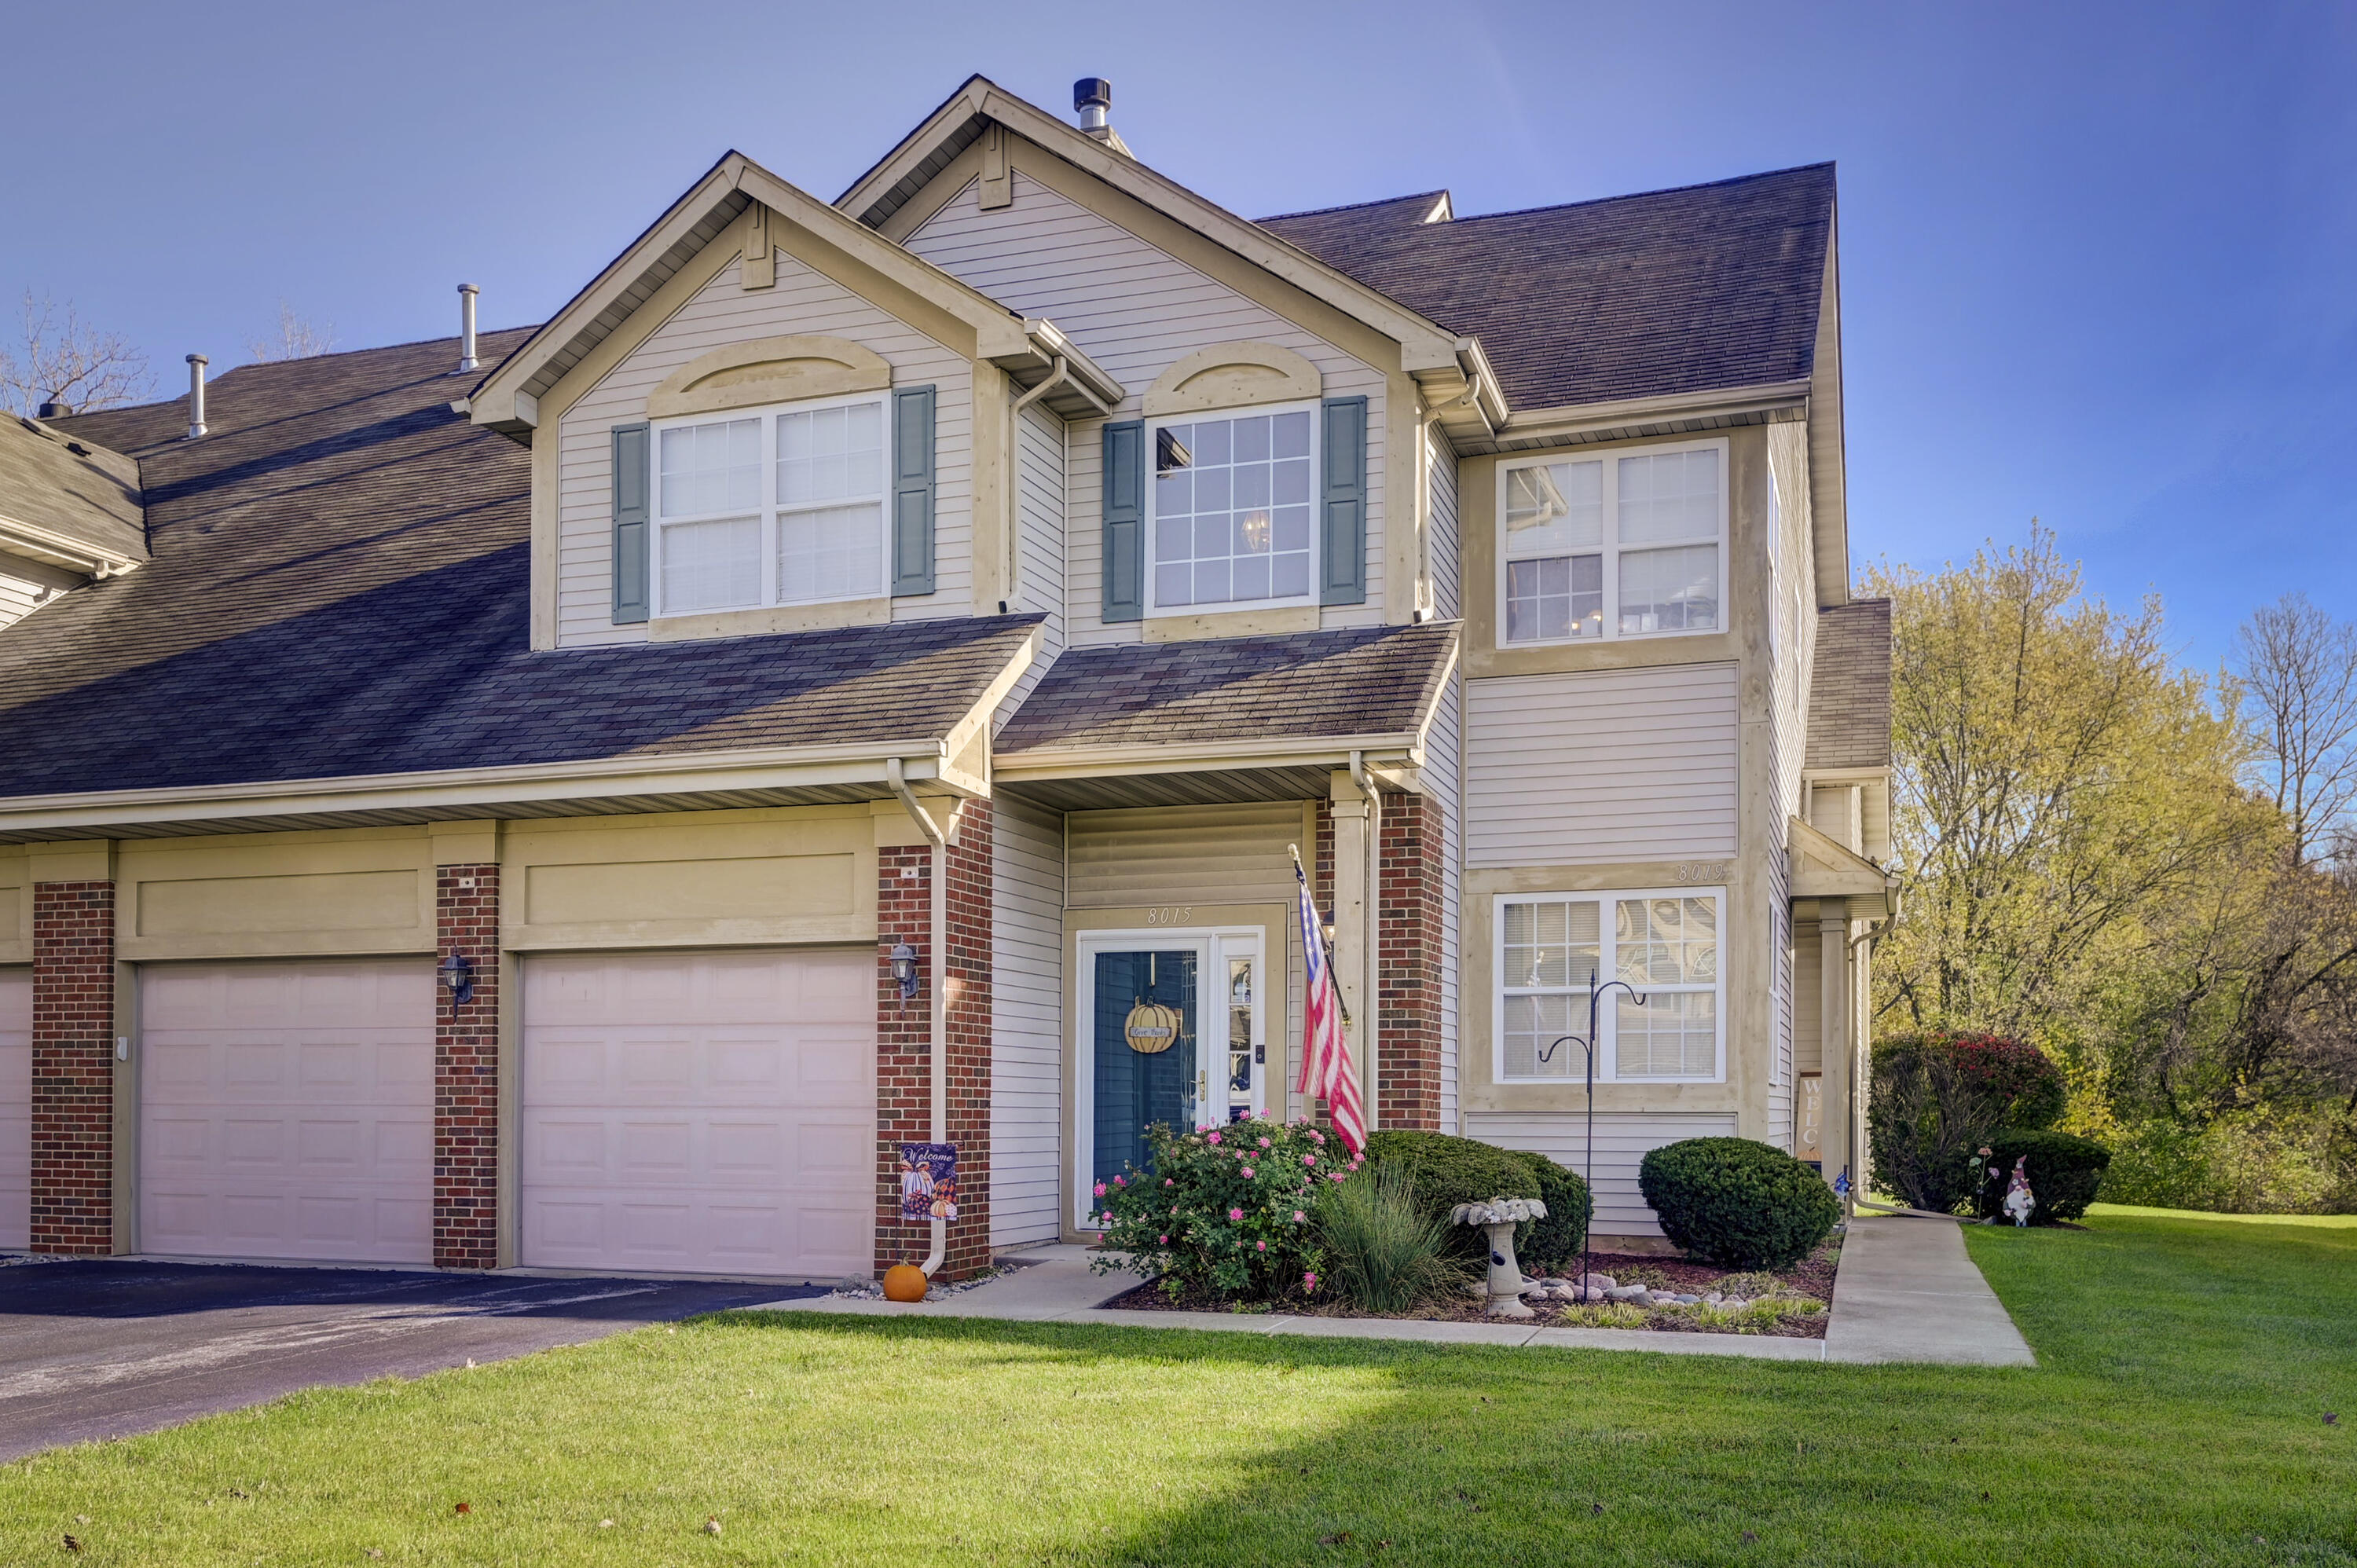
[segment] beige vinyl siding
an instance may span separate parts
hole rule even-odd
[[[1691,1138],[1735,1136],[1738,1120],[1731,1114],[1598,1112],[1596,1115],[1593,1184],[1596,1208],[1591,1229],[1598,1235],[1662,1235],[1655,1214],[1643,1201],[1638,1182],[1639,1164],[1650,1150]],[[1586,1118],[1578,1112],[1473,1112],[1466,1114],[1466,1135],[1502,1147],[1541,1153],[1572,1171],[1582,1171],[1586,1165]]]
[[[1060,815],[1001,797],[994,807],[993,1007],[990,1189],[990,1241],[995,1247],[1055,1240],[1059,1236],[1059,1145],[1061,1122],[1063,844]]]
[[[1430,434],[1429,544],[1435,613],[1439,619],[1454,619],[1462,617],[1462,565],[1458,512],[1458,478],[1455,454],[1436,429]]]
[[[1478,680],[1467,683],[1467,865],[1484,868],[1730,857],[1737,852],[1738,667],[1730,662]]]
[[[557,612],[559,646],[577,647],[643,642],[647,627],[611,623],[610,427],[645,418],[647,394],[672,371],[701,355],[731,343],[794,333],[836,336],[864,344],[891,364],[895,386],[936,386],[936,593],[893,601],[895,620],[964,615],[971,612],[971,362],[811,268],[780,252],[774,288],[751,291],[740,288],[739,263],[734,261],[565,413],[560,421]]]
[[[1367,602],[1324,610],[1321,624],[1329,628],[1381,624],[1383,597],[1383,498],[1385,427],[1383,375],[1358,360],[1127,231],[1035,182],[1018,169],[1013,176],[1014,202],[1006,208],[983,211],[971,184],[908,238],[908,250],[1025,316],[1048,317],[1130,394],[1113,417],[1139,418],[1142,394],[1170,364],[1197,349],[1239,340],[1273,343],[1302,354],[1321,371],[1324,396],[1368,396]],[[1139,622],[1102,622],[1097,422],[1071,425],[1069,586],[1073,645],[1135,641],[1143,635]]]
[[[1783,422],[1768,426],[1768,452],[1780,507],[1781,537],[1771,542],[1775,554],[1773,605],[1779,657],[1770,695],[1780,756],[1776,779],[1781,810],[1787,815],[1805,815],[1801,779],[1806,728],[1806,705],[1816,631],[1813,552],[1808,493],[1805,427],[1797,422]],[[1799,589],[1799,611],[1796,624],[1794,589]],[[1797,679],[1794,650],[1798,647]]]
[[[22,618],[59,593],[81,585],[86,580],[79,575],[41,564],[12,558],[0,558],[0,628]]]
[[[1795,929],[1793,935],[1792,1036],[1795,1076],[1823,1071],[1822,1030],[1822,938],[1813,918]]]
[[[1064,529],[1067,456],[1063,423],[1036,404],[1024,411],[1017,434],[1017,584],[1009,612],[1046,612],[1035,660],[998,707],[995,728],[1011,719],[1066,646]],[[994,605],[976,607],[983,614],[996,611]]]
[[[1462,951],[1462,808],[1460,779],[1463,680],[1453,671],[1428,729],[1423,778],[1431,808],[1438,812],[1442,835],[1441,881],[1442,912],[1440,970],[1440,1131],[1454,1133],[1458,1125],[1461,1064],[1460,967]]]

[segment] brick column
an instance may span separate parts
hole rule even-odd
[[[920,1262],[931,1249],[931,1224],[899,1219],[899,1144],[930,1140],[931,1103],[930,1044],[933,964],[930,935],[932,849],[920,845],[879,847],[877,982],[877,1199],[875,1253],[878,1272],[899,1262]],[[967,801],[948,850],[946,1039],[949,1088],[948,1138],[959,1150],[959,1219],[952,1227],[941,1279],[959,1279],[988,1264],[992,994],[992,825],[987,802]],[[920,987],[904,1004],[891,974],[890,950],[903,941],[917,950]]]
[[[437,1268],[485,1270],[496,1267],[500,981],[500,866],[494,863],[436,866],[436,962],[457,952],[473,963],[472,998],[458,1005],[437,980],[436,1007],[433,1260]]]
[[[1395,794],[1383,798],[1378,901],[1379,1103],[1374,1112],[1377,1127],[1437,1131],[1440,1126],[1441,1060],[1442,818],[1435,803],[1421,795]]]
[[[113,1250],[113,1082],[115,904],[113,880],[37,883],[34,889],[30,1244],[35,1252],[103,1256]]]

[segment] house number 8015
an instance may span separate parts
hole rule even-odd
[[[1727,866],[1726,863],[1693,863],[1678,866],[1676,880],[1682,885],[1717,883],[1726,880]]]
[[[1150,926],[1175,926],[1189,922],[1192,918],[1191,907],[1167,907],[1148,909],[1146,922]]]

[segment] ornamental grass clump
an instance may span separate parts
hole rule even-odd
[[[1163,1291],[1174,1299],[1204,1291],[1234,1300],[1261,1301],[1318,1295],[1324,1287],[1322,1250],[1315,1218],[1320,1194],[1342,1187],[1358,1165],[1340,1145],[1304,1120],[1283,1122],[1262,1117],[1182,1133],[1159,1123],[1146,1130],[1153,1164],[1148,1171],[1129,1170],[1092,1188],[1105,1250],[1091,1265],[1098,1273],[1125,1269],[1157,1276]]]
[[[1372,1313],[1402,1313],[1463,1283],[1469,1271],[1455,1254],[1449,1225],[1419,1207],[1409,1171],[1394,1164],[1374,1166],[1358,1178],[1337,1185],[1322,1196],[1317,1217],[1319,1235],[1333,1286],[1347,1301]]]

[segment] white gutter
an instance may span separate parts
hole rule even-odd
[[[1415,586],[1415,612],[1419,621],[1435,607],[1431,581],[1431,480],[1433,469],[1429,449],[1432,428],[1452,409],[1471,403],[1479,413],[1478,401],[1483,388],[1483,373],[1477,370],[1469,376],[1466,391],[1458,396],[1428,410],[1419,420],[1416,466],[1418,479],[1414,509],[1416,521],[1417,572]]]
[[[1020,480],[1019,435],[1023,414],[1028,408],[1060,385],[1071,382],[1069,356],[1056,354],[1051,373],[1016,400],[1010,413],[1006,443],[1003,527],[1006,554],[1002,609],[1014,605],[1018,578],[1019,560],[1018,523]]]
[[[1379,789],[1367,769],[1364,751],[1353,749],[1350,756],[1350,772],[1365,800],[1367,827],[1361,915],[1365,927],[1361,956],[1363,966],[1360,983],[1365,1018],[1361,1035],[1365,1055],[1364,1092],[1367,1108],[1363,1113],[1372,1124],[1378,1102],[1377,1054],[1380,917],[1381,814]]]
[[[143,564],[139,558],[80,541],[41,526],[0,515],[0,549],[96,579],[103,579],[126,574]]]
[[[942,829],[924,810],[907,785],[901,758],[892,757],[887,764],[888,782],[932,847],[929,943],[930,991],[931,1142],[949,1143],[947,1125],[948,1075],[946,1062],[946,839]],[[920,1268],[929,1280],[945,1261],[948,1224],[944,1219],[931,1220],[931,1250]]]

